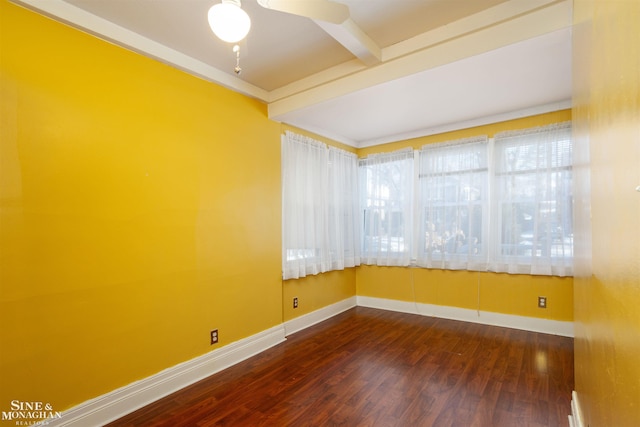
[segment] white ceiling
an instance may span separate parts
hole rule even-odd
[[[18,3],[111,41],[265,102],[271,119],[299,127],[356,147],[373,145],[570,107],[571,87],[571,0],[339,0],[350,8],[350,20],[337,25],[262,8],[253,0],[242,0],[242,7],[253,19],[249,36],[240,44],[242,74],[235,76],[235,59],[232,46],[217,39],[207,25],[207,11],[217,0],[13,0]]]

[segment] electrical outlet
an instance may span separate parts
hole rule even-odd
[[[295,297],[293,299],[293,309],[298,308],[298,299],[299,298]]]
[[[539,296],[538,299],[538,307],[541,308],[547,308],[547,297],[543,296]]]
[[[211,331],[210,336],[211,345],[218,343],[219,336],[218,335],[218,331],[219,330],[215,329]]]

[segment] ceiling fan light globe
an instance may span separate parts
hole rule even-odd
[[[209,9],[208,16],[209,25],[214,34],[223,41],[230,43],[235,43],[240,41],[245,38],[249,31],[251,26],[251,22],[247,13],[234,3],[220,3],[214,5]]]

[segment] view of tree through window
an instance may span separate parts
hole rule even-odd
[[[487,250],[483,244],[486,238],[487,219],[488,186],[487,137],[480,137],[448,143],[424,146],[420,152],[419,194],[418,203],[420,208],[419,243],[417,258],[418,265],[429,267],[448,267],[469,268],[469,262],[478,263],[480,259],[485,259]]]
[[[360,161],[361,210],[363,211],[362,258],[381,265],[408,265],[410,260],[412,240],[413,172],[414,159],[412,150],[404,150],[399,152],[371,156]]]
[[[506,132],[495,136],[495,178],[494,183],[496,216],[500,224],[497,238],[499,242],[496,257],[506,264],[546,264],[549,259],[550,270],[564,266],[573,256],[572,197],[572,150],[570,126],[566,124],[545,127],[543,131]]]

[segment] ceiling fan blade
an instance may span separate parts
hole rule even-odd
[[[317,20],[327,21],[336,24],[341,24],[349,18],[349,9],[347,5],[329,0],[257,0],[258,4],[265,8],[302,16]]]

